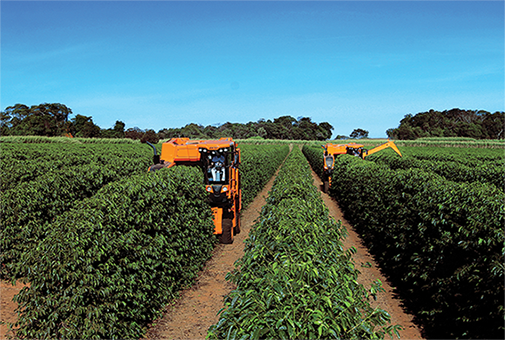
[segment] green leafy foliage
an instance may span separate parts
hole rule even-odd
[[[398,288],[408,308],[414,312],[430,338],[502,338],[504,330],[503,324],[504,270],[502,263],[505,256],[503,226],[505,222],[504,195],[503,190],[485,180],[479,181],[476,176],[466,183],[458,172],[454,170],[454,176],[459,182],[452,181],[449,171],[442,177],[434,171],[443,167],[420,167],[411,169],[405,165],[396,170],[395,162],[388,156],[377,156],[375,162],[345,155],[336,158],[330,194],[337,199],[347,218],[359,231],[384,271]],[[457,168],[456,161],[463,169],[465,160],[455,154],[446,158],[453,170]],[[416,164],[416,158],[405,157],[404,159],[395,158],[398,163]],[[311,162],[322,162],[320,158],[307,156]],[[305,155],[316,154],[315,147]],[[473,174],[478,173],[477,166]]]
[[[384,164],[395,170],[417,168],[436,173],[450,181],[457,182],[476,182],[492,184],[501,189],[505,189],[505,168],[503,165],[505,155],[502,150],[492,149],[482,150],[454,148],[445,148],[444,152],[431,148],[412,148],[406,147],[401,149],[404,154],[404,158],[398,158],[396,154],[389,152],[376,153],[367,159],[380,164]]]
[[[179,166],[171,169],[137,175],[105,186],[94,196],[81,202],[79,206],[58,216],[51,224],[44,239],[30,252],[23,253],[22,261],[28,268],[30,287],[23,290],[15,298],[19,305],[20,311],[18,336],[29,338],[102,338],[115,339],[138,338],[144,334],[147,323],[159,316],[161,307],[174,297],[181,286],[189,284],[210,254],[216,239],[213,233],[214,227],[201,174],[198,168]]]
[[[213,233],[214,227],[200,168],[179,166],[152,174],[145,173],[151,161],[151,153],[145,145],[13,144],[2,144],[2,179],[11,182],[2,193],[1,261],[4,278],[21,278],[30,283],[30,288],[23,291],[15,298],[20,304],[20,312],[18,336],[28,338],[137,338],[143,336],[146,325],[160,315],[161,308],[174,298],[181,287],[188,285],[208,256],[216,239]],[[243,197],[246,206],[268,181],[289,151],[289,145],[250,146],[244,144],[240,172],[244,183]]]
[[[140,149],[127,145],[89,146],[68,145],[63,151],[57,152],[58,145],[49,144],[37,149],[34,145],[22,148],[27,152],[17,155],[20,162],[27,163],[23,158],[30,157],[36,166],[20,167],[17,173],[22,176],[18,178],[18,184],[2,193],[0,211],[0,219],[2,226],[0,233],[0,243],[3,250],[0,256],[2,267],[2,276],[8,278],[14,278],[26,275],[25,266],[18,261],[20,254],[31,249],[43,238],[51,228],[50,224],[59,215],[75,206],[79,201],[92,196],[105,185],[122,179],[136,173],[144,173],[149,163],[149,156],[139,155]],[[2,172],[2,179],[14,181],[15,176],[5,176]],[[37,163],[42,170],[37,169]],[[63,158],[67,161],[58,161]]]
[[[382,339],[386,333],[398,332],[399,326],[386,326],[390,317],[385,310],[371,308],[367,297],[381,290],[379,281],[368,291],[356,282],[358,273],[351,260],[351,251],[344,251],[340,241],[346,231],[341,225],[330,218],[327,210],[312,182],[310,167],[298,148],[294,148],[279,172],[260,217],[246,241],[245,256],[236,263],[237,269],[228,277],[238,288],[228,295],[218,323],[209,329],[208,338],[225,339],[314,339],[318,338],[357,339]]]
[[[505,111],[497,111],[493,113],[481,110],[465,110],[454,108],[450,110],[440,111],[431,110],[427,112],[421,112],[414,115],[408,114],[401,120],[398,128],[386,130],[388,137],[402,139],[413,139],[421,137],[468,137],[473,138],[504,139]]]
[[[289,145],[263,145],[239,144],[241,150],[242,158],[242,164],[240,165],[242,197],[242,204],[243,208],[247,207],[254,199],[264,186],[270,180],[281,163],[286,157],[289,151]]]
[[[143,173],[152,160],[150,151],[145,145],[139,144],[134,145],[128,144],[66,144],[62,143],[54,144],[33,143],[25,144],[1,143],[0,166],[1,176],[0,189],[3,191],[15,188],[19,184],[32,181],[50,173],[64,172],[73,167],[78,167],[88,164],[94,163],[101,166],[113,167],[118,170],[124,169],[125,174]]]

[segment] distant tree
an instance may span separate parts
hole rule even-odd
[[[480,110],[463,110],[455,108],[453,109],[440,112],[432,109],[426,112],[417,113],[416,115],[408,114],[401,120],[398,128],[388,129],[386,132],[389,137],[400,139],[414,139],[422,137],[469,137],[479,139],[488,138],[495,139],[499,139],[503,138],[503,131],[505,120],[505,112],[496,112],[492,114],[486,111]]]
[[[388,137],[389,138],[394,139],[398,139],[397,134],[397,129],[391,128],[386,130],[386,134]]]
[[[367,138],[369,134],[369,131],[359,128],[358,129],[354,129],[350,135],[351,138],[355,138],[359,139],[363,138]]]
[[[296,119],[290,116],[280,116],[282,117],[275,118],[273,122],[274,124],[278,124],[283,126],[289,129],[298,121]]]
[[[215,134],[218,129],[217,127],[212,125],[207,125],[209,126],[204,127],[202,131],[203,136],[204,135],[208,137],[207,138],[213,139],[215,138]]]
[[[83,115],[78,114],[72,120],[74,135],[77,137],[87,138],[100,137],[100,133],[101,131],[100,127],[94,124],[91,116],[88,117]]]
[[[38,127],[47,134],[49,133],[53,133],[53,135],[60,135],[66,131],[63,131],[63,127],[68,120],[68,116],[72,113],[71,109],[67,107],[63,104],[57,103],[46,103],[35,106],[31,106],[30,110],[32,114],[39,117],[43,117],[43,119],[39,120],[45,127]],[[49,128],[52,126],[54,128]]]
[[[203,126],[194,123],[190,123],[181,129],[180,134],[181,132],[181,137],[186,137],[194,139],[203,139],[207,138],[202,132],[204,128]]]
[[[318,138],[318,140],[326,140],[331,139],[332,134],[333,126],[327,122],[323,122],[319,124],[319,129],[321,132],[321,138]]]
[[[127,138],[135,140],[139,140],[141,139],[145,132],[139,128],[137,127],[132,127],[134,128],[130,128],[125,131],[125,138]]]
[[[115,138],[124,138],[125,132],[125,123],[121,121],[116,121],[115,125],[113,129],[115,134]]]
[[[68,117],[72,112],[69,108],[62,104],[56,103],[45,103],[29,107],[23,104],[17,104],[6,108],[1,115],[1,129],[2,135],[29,135],[52,136],[59,136],[66,132],[65,129],[68,128]]]
[[[262,137],[260,138],[265,138],[267,136],[267,132],[264,127],[259,127],[257,131],[257,136]]]
[[[9,135],[10,129],[9,127],[11,118],[7,111],[1,111],[0,114],[0,135],[2,136]]]
[[[485,138],[494,139],[504,139],[505,135],[504,133],[505,123],[505,116],[504,112],[497,112],[493,113],[485,112],[482,123],[482,127],[486,134]]]
[[[2,113],[2,134],[19,135],[23,135],[26,129],[21,126],[26,117],[30,116],[30,111],[29,107],[23,104],[15,104],[17,105],[7,107]]]
[[[317,140],[325,140],[331,138],[333,128],[329,123],[325,122],[318,124],[314,122],[308,117],[299,117],[296,119],[290,116],[282,116],[272,120],[259,119],[257,122],[249,122],[246,124],[229,122],[218,125],[210,125],[205,127],[193,123],[189,124],[182,128],[166,128],[158,131],[159,138],[166,139],[176,137],[188,137],[194,139],[217,139],[223,137],[230,137],[236,139],[246,139],[257,136],[267,139]]]
[[[101,129],[100,136],[100,137],[105,138],[125,138],[125,130],[124,132],[125,123],[120,121],[116,121],[115,125],[113,128],[105,129]]]
[[[158,131],[158,135],[160,139],[168,139],[176,137],[180,137],[180,128],[173,128],[169,129],[165,128]]]
[[[26,135],[47,136],[49,137],[54,136],[59,136],[62,132],[58,127],[55,121],[49,115],[45,114],[41,114],[39,115],[31,115],[25,119],[24,124],[26,129],[24,134]]]
[[[317,136],[319,131],[319,127],[317,123],[312,122],[310,117],[299,117],[298,121],[294,124],[298,135],[293,135],[293,139],[302,140],[318,140]]]
[[[151,129],[147,130],[146,130],[141,139],[141,141],[142,143],[149,142],[153,144],[157,144],[159,142],[159,138],[155,131]]]

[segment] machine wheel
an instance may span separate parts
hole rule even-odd
[[[154,172],[163,168],[163,165],[161,164],[154,164],[156,165],[151,165],[153,166],[149,167],[149,172]]]
[[[240,215],[238,214],[236,214],[236,220],[237,222],[234,228],[234,235],[236,235],[240,233]]]
[[[324,193],[328,193],[329,189],[329,181],[324,181],[323,186],[323,191]]]
[[[225,244],[232,244],[233,242],[233,220],[228,218],[223,218],[222,221],[222,232],[223,233],[218,236],[219,240],[220,243]]]

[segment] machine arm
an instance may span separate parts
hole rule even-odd
[[[382,150],[387,148],[390,147],[401,157],[402,157],[402,154],[394,143],[393,141],[389,141],[385,143],[367,151],[363,153],[362,157],[365,158],[365,157]]]

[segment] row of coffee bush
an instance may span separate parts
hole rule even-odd
[[[48,232],[55,217],[70,209],[78,202],[93,195],[105,185],[136,174],[145,173],[151,161],[151,150],[145,145],[138,144],[130,145],[90,144],[86,145],[64,144],[6,144],[7,151],[3,158],[6,163],[22,162],[34,165],[17,168],[18,174],[24,174],[25,178],[19,177],[16,185],[2,193],[0,211],[0,221],[3,227],[0,231],[0,243],[3,250],[0,256],[0,261],[3,265],[0,272],[3,278],[12,279],[26,276],[26,266],[17,261],[22,253],[30,250]],[[243,145],[243,160],[240,167],[243,195],[243,208],[248,205],[271,177],[289,151],[289,145],[269,145],[263,146]],[[13,177],[2,171],[2,183],[12,181]],[[1,164],[5,169],[8,165]]]
[[[111,164],[102,164],[95,162],[68,167],[48,172],[31,181],[20,183],[13,188],[1,193],[0,220],[2,227],[0,231],[0,242],[2,249],[0,256],[2,267],[1,273],[3,278],[13,278],[26,276],[25,267],[17,265],[15,259],[19,258],[19,254],[32,248],[50,230],[52,221],[59,215],[73,207],[76,203],[97,193],[103,186],[131,176],[132,174],[145,173],[148,160],[143,158],[138,158],[130,160],[123,159]]]
[[[458,162],[465,165],[471,165],[483,161],[502,161],[505,159],[505,155],[503,149],[485,148],[476,149],[472,148],[454,147],[456,148],[446,147],[402,147],[402,152],[405,156],[434,161],[451,161]],[[504,141],[500,142],[505,145]],[[379,156],[380,153],[374,154]],[[395,141],[398,143],[401,141]]]
[[[431,171],[419,168],[394,170],[387,166],[347,155],[336,157],[330,195],[336,198],[346,217],[360,233],[385,272],[399,289],[407,307],[414,312],[430,338],[502,338],[504,334],[504,272],[503,260],[505,253],[503,227],[505,220],[504,208],[505,194],[493,184],[474,182],[454,182]],[[322,162],[321,151],[314,147],[306,147],[304,151],[308,159],[318,167],[317,163]]]
[[[429,156],[420,152],[415,152],[405,152],[404,158],[400,158],[391,152],[377,153],[366,159],[381,164],[385,164],[394,170],[417,168],[436,173],[450,181],[459,182],[475,182],[490,183],[503,190],[505,183],[505,169],[503,160],[497,159],[474,159],[470,162],[467,154],[461,154],[461,158],[455,157],[451,157],[452,160],[440,159],[436,160],[432,152]],[[500,153],[498,149],[493,149],[496,153]],[[432,159],[426,159],[427,156]]]
[[[53,221],[44,238],[31,251],[22,253],[21,261],[27,268],[30,287],[22,290],[15,298],[22,312],[18,320],[17,336],[29,338],[80,338],[128,339],[142,337],[148,323],[160,315],[161,308],[174,297],[183,285],[189,284],[210,254],[216,239],[213,234],[214,227],[201,172],[198,168],[181,166],[152,173],[144,173],[107,185],[91,198],[84,200],[73,209],[60,215]]]
[[[240,166],[240,177],[242,193],[242,207],[244,208],[249,205],[272,177],[281,163],[286,157],[289,151],[289,145],[285,144],[277,145],[268,145],[240,144],[242,158],[242,162]]]
[[[259,220],[252,229],[246,242],[245,254],[236,264],[237,269],[226,277],[238,287],[228,295],[218,323],[209,329],[208,338],[213,339],[304,339],[327,338],[347,339],[352,338],[380,339],[399,330],[399,326],[388,326],[389,315],[385,310],[371,308],[368,299],[382,289],[377,281],[368,291],[356,281],[358,274],[351,259],[352,250],[344,250],[341,241],[346,231],[341,224],[329,217],[329,213],[313,183],[310,167],[298,147],[294,147],[276,178]]]
[[[131,174],[145,171],[145,166],[151,162],[152,151],[146,144],[85,144],[14,144],[4,143],[1,145],[2,151],[0,155],[0,173],[1,177],[0,186],[1,191],[15,188],[19,184],[36,180],[51,172],[59,172],[63,173],[69,169],[90,164],[95,164],[117,168],[124,168]]]

